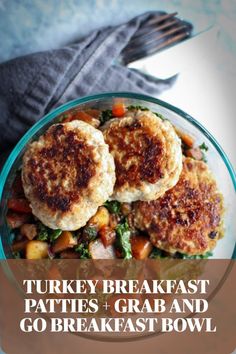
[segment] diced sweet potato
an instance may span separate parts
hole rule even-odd
[[[30,214],[21,213],[17,213],[10,211],[9,211],[6,216],[7,222],[10,228],[14,229],[20,227],[24,224],[28,222],[31,216]]]
[[[133,236],[131,239],[131,244],[132,254],[135,259],[142,260],[147,258],[151,252],[153,247],[150,241],[146,236],[138,235],[137,236]]]
[[[89,220],[88,224],[95,227],[99,231],[103,226],[107,226],[109,223],[109,213],[106,207],[101,206],[100,208],[99,206],[97,213]]]
[[[123,117],[125,113],[126,109],[125,111],[125,106],[123,102],[116,102],[112,107],[112,113],[114,117]]]
[[[35,224],[23,224],[20,229],[20,233],[24,236],[30,240],[33,240],[37,235],[37,228]]]
[[[48,257],[48,243],[43,241],[31,240],[33,241],[29,241],[26,246],[26,259],[43,259]]]
[[[71,248],[77,245],[77,239],[73,237],[73,234],[69,231],[63,231],[62,233],[57,239],[55,243],[52,248],[52,251],[55,253],[61,252],[69,248]]]
[[[100,229],[99,234],[99,235],[101,239],[104,246],[107,247],[113,244],[116,238],[116,232],[108,226],[104,226]]]
[[[8,208],[14,211],[21,213],[31,213],[32,211],[30,207],[29,202],[24,198],[10,198],[7,203]]]
[[[89,243],[89,251],[92,259],[114,259],[116,258],[114,249],[112,245],[105,247],[100,239],[97,239]]]
[[[185,145],[190,148],[192,148],[194,144],[194,138],[189,135],[190,134],[185,133],[180,130],[176,128],[175,129],[177,134]]]
[[[190,157],[196,160],[197,160],[201,161],[203,157],[203,154],[200,148],[198,147],[196,148],[187,149],[185,153],[187,157]]]

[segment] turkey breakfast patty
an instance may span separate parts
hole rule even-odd
[[[206,253],[214,248],[218,239],[222,236],[222,224],[223,204],[222,197],[217,188],[215,180],[205,163],[201,161],[196,161],[191,158],[185,158],[182,171],[179,182],[161,198],[150,202],[138,202],[134,203],[134,223],[137,228],[147,232],[153,245],[172,254],[178,252],[190,255],[197,255]]]
[[[34,215],[47,226],[53,229],[71,230],[75,230],[85,225],[89,218],[95,214],[98,207],[104,203],[112,193],[115,180],[114,163],[112,156],[109,154],[108,147],[105,143],[101,132],[83,121],[76,120],[68,123],[52,125],[43,136],[36,141],[30,144],[23,158],[22,177],[23,185],[25,194],[29,201]]]
[[[102,129],[104,136],[105,142],[109,145],[110,151],[114,158],[116,169],[116,182],[113,194],[111,198],[123,202],[132,202],[138,200],[153,200],[163,195],[166,191],[174,186],[177,182],[182,169],[182,159],[181,142],[170,122],[164,121],[151,112],[147,111],[139,111],[131,116],[129,112],[122,119],[116,118],[109,121]]]

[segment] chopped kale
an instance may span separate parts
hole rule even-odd
[[[130,105],[126,108],[129,110],[133,111],[134,110],[149,111],[150,110],[146,107],[144,107],[140,105]]]
[[[106,201],[104,204],[104,205],[108,210],[111,214],[118,214],[120,211],[121,207],[121,203],[117,201]]]
[[[83,234],[82,236],[83,242],[87,242],[85,243],[95,240],[97,237],[97,232],[96,228],[91,226],[88,226],[83,229]]]
[[[164,121],[166,120],[166,119],[162,114],[155,112],[153,112],[155,115]]]
[[[138,105],[131,105],[127,107],[127,109],[132,111],[134,110],[149,111],[151,110],[149,108]],[[163,120],[167,120],[166,119],[162,114],[155,112],[151,112],[154,114],[158,117]]]
[[[131,247],[130,238],[131,234],[127,220],[125,218],[122,223],[118,224],[116,228],[116,234],[117,238],[115,246],[119,251],[121,254],[122,258],[127,259],[128,259],[132,258],[132,254]]]
[[[167,256],[165,252],[164,251],[157,248],[153,248],[153,249],[150,255],[149,254],[149,258],[154,259],[168,258],[167,257]]]
[[[205,153],[203,151],[207,152],[209,148],[208,147],[204,142],[200,145],[199,146],[199,147],[202,151],[202,161],[206,163],[207,163],[207,159]]]
[[[79,253],[80,257],[80,259],[90,259],[91,257],[90,253],[88,249],[88,244],[81,242],[75,249],[75,251]]]
[[[59,229],[54,230],[47,227],[40,222],[37,225],[37,229],[38,231],[37,236],[37,240],[42,241],[46,241],[53,242],[61,235],[62,231],[63,230]]]
[[[164,251],[154,247],[150,255],[149,254],[149,258],[154,259],[168,258],[181,259],[206,259],[212,256],[213,254],[210,252],[208,252],[202,255],[191,255],[183,254],[179,252],[176,252],[172,257],[167,253]]]
[[[109,110],[103,110],[100,115],[99,118],[99,119],[101,123],[102,124],[106,123],[108,121],[112,118],[112,110],[108,109]]]
[[[62,231],[63,230],[59,229],[54,230],[48,229],[50,230],[49,234],[50,240],[50,242],[53,242],[61,235]]]
[[[18,251],[12,253],[13,258],[18,259],[22,258],[21,253]]]
[[[79,240],[79,244],[75,247],[75,251],[79,253],[80,260],[81,259],[90,259],[91,257],[88,247],[90,242],[96,239],[98,235],[97,232],[96,228],[91,226],[87,226],[85,227],[84,228],[82,234]]]
[[[204,153],[202,154],[203,156],[202,157],[202,161],[206,163],[207,163],[207,159]]]
[[[205,259],[212,257],[213,255],[213,253],[209,251],[204,254],[200,256],[202,257],[200,258]]]
[[[212,256],[214,254],[211,252],[206,252],[205,254],[199,255],[192,255],[182,254],[178,252],[176,253],[178,253],[178,257],[176,258],[187,259],[206,259]]]
[[[207,145],[203,142],[200,146],[199,144],[199,147],[201,150],[208,151],[208,149],[209,149]]]
[[[38,232],[37,235],[37,240],[42,241],[47,241],[49,237],[49,229],[44,225],[40,222],[37,225]]]

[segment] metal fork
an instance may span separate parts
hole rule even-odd
[[[140,28],[132,38],[128,44],[123,50],[120,55],[120,59],[123,65],[126,65],[136,60],[146,57],[177,43],[187,38],[191,35],[193,29],[193,25],[176,17],[177,12],[169,14],[162,12],[157,14],[152,17],[143,25]]]

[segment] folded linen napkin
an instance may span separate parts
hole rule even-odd
[[[78,42],[63,48],[33,54],[11,60],[0,65],[0,153],[0,164],[4,160],[12,148],[25,132],[38,120],[52,109],[70,100],[90,94],[95,93],[113,91],[124,91],[137,92],[156,95],[171,85],[175,79],[163,80],[147,77],[141,73],[115,63],[122,50],[128,43],[132,37],[152,16],[156,16],[158,12],[150,12],[137,17],[124,24],[114,27],[108,27],[97,30]]]

